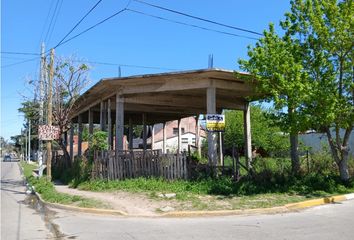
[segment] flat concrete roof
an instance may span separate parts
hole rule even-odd
[[[99,123],[100,102],[110,99],[111,103],[112,118],[115,118],[115,108],[116,94],[121,95],[124,101],[125,122],[131,117],[135,123],[141,123],[142,113],[146,113],[148,124],[164,122],[194,115],[206,113],[206,89],[211,87],[216,89],[216,108],[219,113],[224,109],[236,109],[243,110],[246,102],[250,99],[255,99],[260,95],[256,93],[255,88],[254,81],[248,81],[244,78],[252,79],[250,75],[246,73],[241,73],[230,70],[212,68],[214,69],[204,69],[185,71],[140,75],[124,77],[105,78],[101,80],[79,97],[76,103],[76,110],[72,117],[75,118],[81,113],[83,117],[83,123],[88,122],[88,110],[94,111],[94,123]]]

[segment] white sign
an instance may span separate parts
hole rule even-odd
[[[206,127],[207,131],[212,132],[224,132],[225,130],[225,115],[219,114],[207,114],[206,117]]]

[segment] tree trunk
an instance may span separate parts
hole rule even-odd
[[[343,154],[343,159],[339,162],[338,167],[339,167],[340,177],[342,181],[347,182],[348,182],[349,178],[350,178],[349,174],[348,165],[348,161],[349,153],[348,151],[344,151]]]
[[[294,175],[298,175],[300,170],[300,164],[298,150],[298,134],[292,134],[294,133],[290,134],[291,155],[292,171],[292,172]]]
[[[71,161],[70,155],[68,151],[67,152],[67,147],[62,138],[60,138],[59,143],[60,146],[64,154],[65,164],[68,168],[70,168],[72,164]]]
[[[346,182],[350,179],[348,165],[349,151],[348,144],[349,136],[352,130],[352,128],[348,128],[346,131],[342,144],[335,143],[332,136],[331,132],[329,128],[326,128],[326,132],[331,151],[333,157],[338,166],[341,180],[345,182]],[[338,149],[337,145],[339,145],[341,149]]]

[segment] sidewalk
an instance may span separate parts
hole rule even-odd
[[[173,200],[165,201],[164,200],[154,201],[148,199],[148,197],[141,193],[130,193],[117,191],[107,192],[99,192],[85,191],[69,188],[67,185],[55,184],[55,187],[58,192],[64,193],[72,195],[78,195],[84,197],[98,200],[110,206],[112,210],[124,212],[128,215],[133,216],[157,216],[161,215],[157,213],[156,210],[173,204]]]
[[[177,200],[173,199],[149,199],[149,197],[142,193],[132,193],[119,191],[105,192],[98,192],[86,191],[70,188],[66,185],[59,184],[55,184],[55,188],[59,192],[68,194],[81,196],[87,198],[98,200],[110,206],[110,210],[90,209],[76,209],[82,212],[90,212],[106,214],[114,213],[115,211],[123,213],[119,215],[134,216],[156,217],[160,216],[171,217],[186,217],[209,216],[238,215],[267,214],[282,213],[301,210],[305,208],[348,200],[354,199],[354,193],[330,197],[309,200],[300,202],[292,203],[281,206],[266,208],[243,209],[239,210],[218,210],[210,211],[206,210],[198,211],[184,211],[180,209]],[[67,209],[74,210],[76,207],[70,207]]]

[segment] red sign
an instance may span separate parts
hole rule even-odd
[[[59,139],[60,137],[60,129],[58,126],[40,125],[38,131],[38,138],[41,140],[50,140]]]

